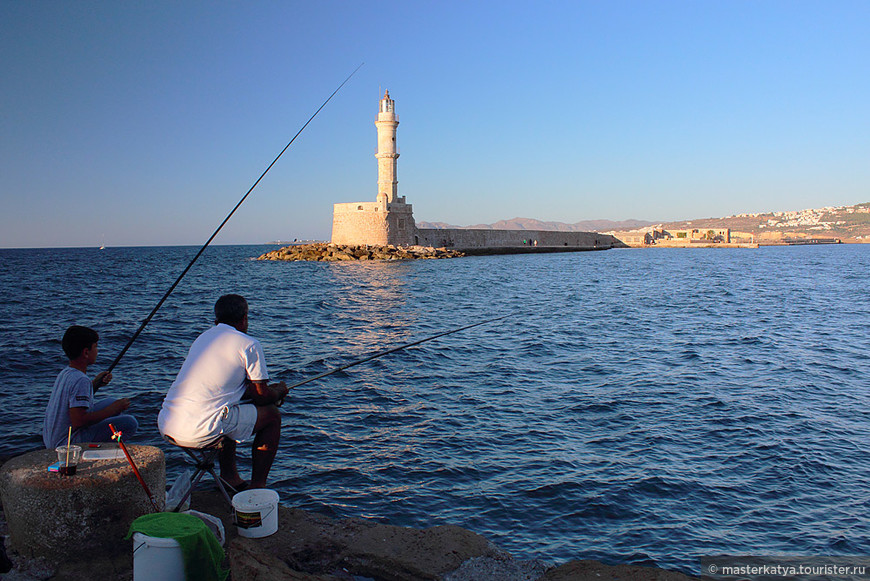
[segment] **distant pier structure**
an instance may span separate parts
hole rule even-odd
[[[411,204],[406,203],[406,197],[398,195],[397,162],[399,155],[396,138],[399,120],[395,110],[395,103],[388,90],[380,100],[376,124],[378,141],[376,157],[378,165],[378,191],[375,202],[334,203],[331,243],[344,245],[399,246],[419,245],[450,248],[473,254],[570,251],[605,249],[625,245],[612,236],[593,232],[572,232],[452,228],[448,229],[422,229],[416,227]]]

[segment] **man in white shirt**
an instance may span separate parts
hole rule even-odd
[[[263,489],[280,441],[281,416],[278,408],[289,391],[284,382],[270,384],[264,357],[259,341],[247,335],[248,323],[248,304],[242,296],[230,294],[220,297],[215,305],[215,326],[204,332],[195,340],[181,369],[166,396],[158,417],[158,427],[162,435],[171,437],[177,444],[187,447],[204,447],[223,437],[223,445],[219,458],[222,479],[238,491],[249,487]],[[253,436],[251,481],[247,484],[238,474],[236,463],[236,443],[246,440]]]

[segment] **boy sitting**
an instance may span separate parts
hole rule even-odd
[[[98,350],[97,344],[99,337],[96,331],[86,327],[74,325],[67,330],[62,339],[62,347],[69,360],[69,366],[63,369],[56,379],[46,411],[43,429],[43,438],[45,446],[50,449],[66,444],[70,425],[72,429],[71,442],[105,442],[111,439],[110,423],[124,434],[125,440],[137,432],[138,421],[132,416],[120,413],[129,407],[129,399],[104,399],[94,405],[93,395],[98,389],[111,381],[112,375],[106,372],[99,373],[92,382],[86,375],[88,366],[95,363]]]

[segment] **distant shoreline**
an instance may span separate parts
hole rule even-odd
[[[870,244],[870,239],[838,238],[836,242],[807,242],[798,240],[789,242],[770,240],[764,240],[755,244],[758,246],[794,246],[817,245],[855,245]],[[159,244],[139,245],[133,244],[107,245],[102,251],[108,251],[120,249],[175,248],[199,248],[202,244],[173,244]],[[36,251],[59,250],[92,250],[96,253],[100,251],[99,246],[53,246],[25,247],[1,247],[0,251],[16,251],[31,250]],[[211,243],[209,247],[218,247],[248,246],[252,247],[281,245],[288,246],[307,244],[307,242],[286,243],[275,241],[268,242],[230,243]],[[644,246],[649,248],[660,247],[708,247],[699,243],[668,246],[661,244]],[[709,247],[737,247],[734,242],[730,244],[710,244]],[[529,249],[525,252],[541,252],[534,249]],[[748,243],[740,243],[740,247],[747,247]]]

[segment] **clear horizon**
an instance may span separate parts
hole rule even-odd
[[[406,196],[418,221],[468,225],[496,222],[514,216],[569,223],[592,220],[668,222],[738,214],[854,205],[870,200],[870,50],[869,3],[632,1],[537,4],[528,2],[411,4],[377,8],[363,2],[279,3],[236,5],[158,1],[141,5],[100,2],[7,2],[0,5],[3,135],[0,157],[0,248],[201,245],[296,131],[357,65],[367,63],[319,114],[228,223],[213,244],[259,244],[270,240],[329,239],[333,202],[374,201],[377,183],[375,118],[379,96],[389,88],[399,116],[399,195]]]

